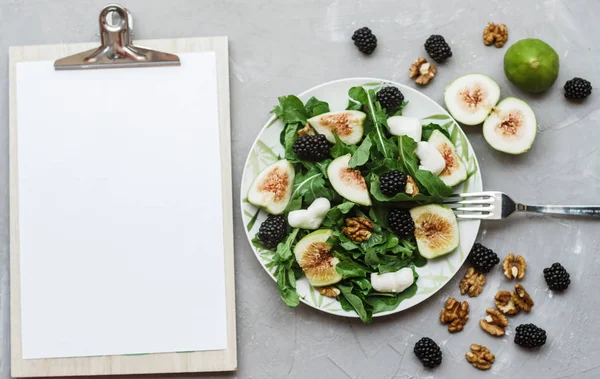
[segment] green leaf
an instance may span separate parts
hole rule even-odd
[[[331,208],[328,212],[322,225],[324,227],[328,227],[330,228],[343,225],[344,221],[343,215],[347,214],[355,205],[355,203],[348,201],[344,201],[344,202]]]
[[[375,93],[373,89],[367,91],[362,87],[353,87],[348,91],[349,99],[348,109],[362,110],[366,111],[368,118],[372,124],[374,134],[373,139],[378,151],[380,151],[384,158],[392,157],[392,151],[388,148],[387,139],[383,128],[388,126],[386,125],[387,115],[385,111],[377,101],[375,101]]]
[[[335,132],[333,133],[336,143],[331,147],[330,152],[333,158],[337,158],[348,154],[353,154],[356,150],[357,149],[355,145],[349,145],[343,142]]]
[[[287,124],[282,131],[280,137],[280,141],[285,151],[285,158],[291,162],[295,163],[299,162],[299,158],[296,155],[293,150],[293,144],[297,137],[297,133],[300,126],[297,122],[292,124]]]
[[[446,114],[435,114],[437,115],[432,115],[425,118],[423,119],[428,120],[445,120],[451,118]]]
[[[309,204],[319,197],[324,197],[330,200],[333,196],[333,190],[327,187],[327,183],[324,178],[323,174],[318,167],[314,167],[304,174],[295,175],[291,198],[295,199],[299,197],[303,197],[305,202]]]
[[[304,105],[301,100],[297,97],[293,95],[286,96],[278,97],[279,105],[275,106],[271,112],[272,113],[278,116],[280,120],[286,124],[296,123],[300,123],[305,124],[309,115]]]
[[[342,258],[340,254],[336,255],[339,259],[343,259],[335,267],[337,272],[342,275],[344,279],[353,278],[365,278],[369,272],[366,266],[359,263],[348,258]]]
[[[330,112],[330,109],[328,103],[321,101],[314,97],[311,97],[308,101],[305,106],[306,111],[308,115],[308,118],[316,116],[325,113]]]
[[[451,138],[450,134],[447,129],[439,125],[434,123],[429,124],[422,127],[422,140],[428,140],[434,130],[438,130],[444,134],[448,139],[452,139]]]
[[[259,208],[250,220],[247,225],[247,231],[250,231],[253,227],[255,223],[260,212],[260,210]]]
[[[337,285],[341,292],[340,296],[344,298],[347,302],[356,312],[359,316],[362,321],[366,323],[370,323],[372,318],[372,313],[367,311],[360,297],[352,293],[352,287],[343,285]],[[344,305],[342,302],[342,308]]]
[[[451,195],[452,193],[452,188],[448,187],[440,178],[427,171],[418,169],[418,160],[414,152],[416,148],[417,144],[411,137],[403,136],[399,138],[399,159],[408,174],[412,176],[416,181],[421,191],[425,190],[430,196],[430,201],[440,200]]]
[[[399,155],[398,159],[403,168],[404,172],[414,177],[416,172],[418,169],[418,159],[415,152],[417,144],[411,137],[406,136],[402,136],[398,138]]]
[[[414,178],[418,182],[425,188],[430,195],[433,201],[438,201],[450,196],[453,192],[452,188],[448,186],[437,176],[433,175],[430,171],[422,170],[418,170],[415,174]]]
[[[406,106],[408,103],[408,101],[404,101],[399,107],[389,112],[390,117],[396,116],[400,116],[402,115],[402,111]]]
[[[369,159],[372,145],[371,138],[367,136],[352,156],[349,162],[349,167],[354,168],[366,164]]]
[[[412,285],[402,292],[392,297],[378,296],[368,296],[366,300],[372,308],[372,313],[374,314],[382,312],[393,311],[399,306],[402,301],[412,297],[417,293],[418,287],[416,281]]]

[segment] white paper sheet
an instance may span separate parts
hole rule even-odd
[[[90,70],[84,71],[54,71],[52,62],[30,62],[17,64],[18,146],[21,300],[23,359],[226,349],[227,345],[223,246],[221,177],[215,55],[211,53],[180,54],[182,67]]]

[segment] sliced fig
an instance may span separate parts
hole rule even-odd
[[[415,224],[415,236],[420,254],[424,257],[430,259],[438,257],[452,252],[459,246],[459,231],[456,217],[451,209],[445,206],[433,204],[416,207],[410,210],[411,216]]]
[[[490,146],[496,150],[511,154],[521,154],[529,150],[535,140],[537,132],[537,123],[535,114],[529,105],[522,100],[512,97],[508,97],[500,102],[493,110],[489,117],[485,121],[483,127],[483,133],[484,137]]]
[[[288,161],[284,159],[276,162],[263,170],[259,174],[254,180],[249,190],[247,199],[250,203],[263,208],[270,214],[279,214],[283,213],[290,200],[292,191],[295,173],[293,165]]]
[[[456,152],[455,146],[453,144],[443,133],[438,130],[434,130],[431,135],[428,141],[431,144],[440,152],[445,161],[445,167],[439,175],[440,179],[447,185],[451,187],[463,182],[467,177],[467,171],[466,166],[462,160]]]
[[[316,287],[332,285],[338,282],[342,279],[342,275],[337,272],[335,266],[339,263],[339,259],[335,258],[332,253],[332,246],[326,242],[333,235],[333,231],[329,229],[320,229],[305,236],[297,243],[294,249],[294,253],[297,261],[311,285]]]
[[[444,99],[447,109],[454,118],[461,123],[467,125],[477,125],[482,123],[486,118],[494,106],[500,100],[500,88],[496,82],[488,76],[480,74],[467,74],[456,79],[446,87],[444,94]]]
[[[343,111],[329,112],[308,119],[308,124],[318,133],[324,135],[330,143],[335,143],[335,138],[333,133],[335,132],[341,140],[347,144],[352,145],[357,144],[362,139],[364,131],[364,122],[366,118],[366,114],[362,112],[353,110],[347,110]]]
[[[358,204],[368,206],[372,205],[367,186],[364,178],[359,170],[349,167],[348,164],[352,155],[348,154],[334,159],[329,165],[327,169],[328,177],[334,189],[338,194],[346,199]]]

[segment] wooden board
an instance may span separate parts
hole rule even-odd
[[[209,38],[195,38],[135,41],[138,45],[166,52],[177,53],[214,51],[216,57],[220,136],[222,170],[224,250],[228,348],[224,350],[172,353],[45,359],[22,359],[19,235],[19,221],[17,139],[16,68],[17,62],[54,60],[83,51],[97,47],[99,43],[89,43],[11,47],[9,51],[9,79],[10,83],[9,102],[10,110],[9,127],[10,195],[10,284],[11,306],[11,373],[13,377],[35,377],[177,373],[207,372],[214,371],[234,371],[237,367],[236,344],[233,231],[230,129],[228,55],[227,37],[211,37]]]

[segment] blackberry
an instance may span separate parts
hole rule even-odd
[[[451,48],[450,47],[445,40],[443,36],[439,35],[431,35],[426,41],[424,45],[425,49],[432,59],[439,63],[441,63],[452,56]]]
[[[492,268],[500,261],[498,256],[491,249],[487,248],[479,243],[475,243],[472,248],[470,254],[468,258],[470,262],[474,267],[478,271],[482,273],[489,273]]]
[[[413,235],[415,230],[415,226],[410,214],[409,211],[402,209],[392,209],[388,214],[388,223],[390,228],[394,233],[400,237],[408,237]]]
[[[395,170],[387,173],[381,176],[380,181],[380,188],[382,193],[388,197],[392,197],[399,193],[404,193],[407,182],[407,177],[405,173]]]
[[[330,154],[330,145],[325,136],[321,134],[313,135],[302,136],[296,139],[292,147],[293,151],[300,159],[317,162],[329,158]]]
[[[437,344],[431,339],[427,337],[423,337],[415,344],[414,349],[415,354],[425,367],[433,368],[441,364],[442,360],[442,354],[441,350]]]
[[[394,109],[398,107],[402,104],[404,100],[404,96],[398,88],[394,86],[386,86],[377,92],[376,96],[377,102],[378,100],[382,107],[389,111]]]
[[[577,77],[567,81],[564,87],[565,92],[564,96],[569,99],[583,99],[590,95],[592,91],[591,83],[587,80]]]
[[[352,39],[354,43],[362,53],[369,55],[374,51],[377,46],[377,38],[368,27],[362,27],[354,32]]]
[[[269,215],[265,221],[260,225],[259,230],[257,236],[260,241],[268,248],[275,248],[282,241],[285,236],[286,232],[286,222],[284,217],[280,215]]]
[[[546,331],[540,328],[533,324],[529,323],[530,324],[522,324],[517,326],[514,341],[519,346],[527,348],[534,348],[539,347],[545,344],[546,340]]]
[[[562,291],[567,289],[570,283],[570,275],[563,266],[559,263],[554,263],[552,266],[543,270],[544,277],[547,284],[550,290],[557,291]]]

